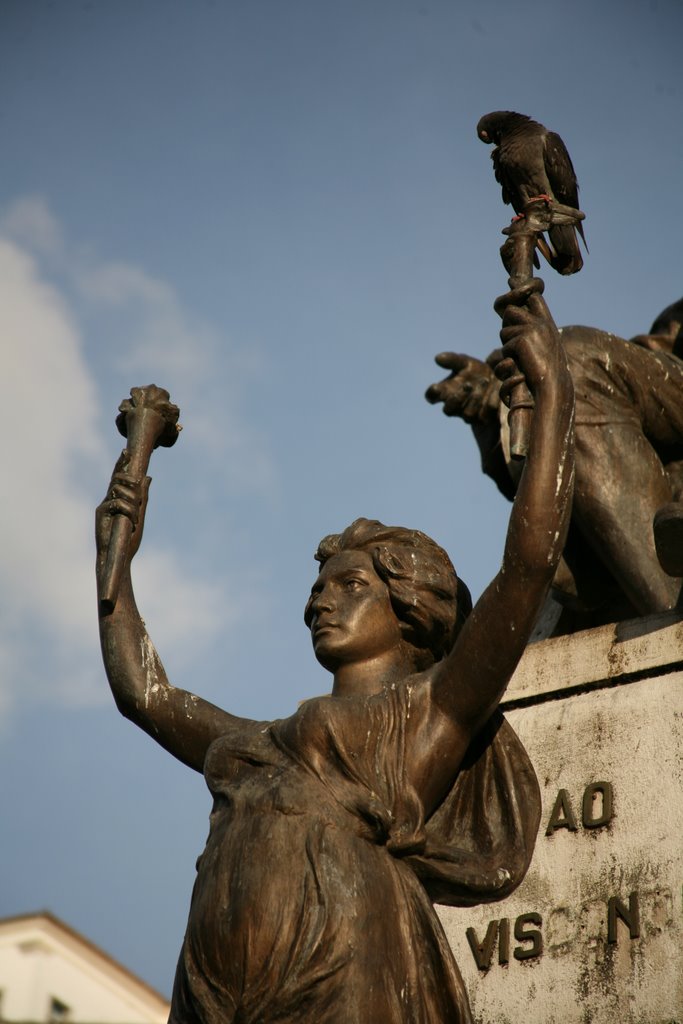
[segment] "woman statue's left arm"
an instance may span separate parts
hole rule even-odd
[[[522,373],[535,401],[529,450],[511,513],[501,568],[467,619],[450,654],[435,666],[431,678],[431,695],[434,714],[429,716],[429,735],[418,737],[415,766],[418,784],[436,803],[442,798],[470,741],[496,708],[526,646],[549,587],[565,543],[571,509],[573,478],[573,388],[559,334],[538,291],[541,286],[536,280],[530,288],[509,293],[498,300],[497,309],[503,316],[501,335],[504,357],[495,372],[505,379],[500,392],[505,398]]]

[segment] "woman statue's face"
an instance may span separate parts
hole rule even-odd
[[[400,625],[391,605],[388,588],[375,571],[371,557],[367,552],[350,550],[334,555],[326,561],[312,589],[310,629],[316,657],[325,668],[334,671],[343,664],[368,661],[388,653],[400,645],[402,637]]]

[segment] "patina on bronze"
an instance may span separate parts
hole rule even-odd
[[[177,1024],[203,1022],[351,1024],[421,1022],[464,1024],[472,1019],[462,981],[431,901],[467,905],[503,898],[519,883],[529,863],[539,822],[539,793],[532,767],[518,739],[496,709],[522,653],[553,576],[566,536],[573,478],[573,393],[562,344],[539,296],[540,281],[501,298],[504,394],[522,373],[536,403],[529,448],[512,510],[501,570],[469,615],[469,599],[445,552],[425,535],[363,519],[321,542],[317,557],[322,564],[304,612],[318,661],[334,675],[331,695],[304,702],[290,718],[268,723],[237,718],[186,691],[171,686],[136,607],[129,568],[142,536],[149,477],[130,475],[131,458],[118,460],[110,490],[97,513],[98,585],[101,598],[113,522],[123,514],[132,525],[114,608],[100,602],[100,634],[106,671],[118,708],[177,758],[204,775],[214,798],[210,835],[198,867],[187,930],[178,966],[170,1019]]]

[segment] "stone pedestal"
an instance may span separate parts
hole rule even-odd
[[[438,908],[464,978],[476,1021],[485,1024],[664,1024],[683,1023],[683,622],[681,616],[667,613],[535,644],[528,650],[510,686],[503,709],[531,755],[542,791],[543,811],[535,853],[527,876],[517,891],[505,901],[471,909]]]

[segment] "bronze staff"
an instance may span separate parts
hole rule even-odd
[[[584,213],[545,198],[535,198],[526,205],[523,214],[501,232],[508,236],[500,251],[502,261],[509,276],[508,281],[509,288],[516,291],[520,289],[528,291],[527,299],[534,292],[538,293],[542,314],[555,331],[556,326],[546,303],[542,296],[544,285],[542,279],[533,277],[534,255],[536,247],[544,243],[543,235],[552,225],[577,224],[584,218]],[[533,399],[525,382],[521,379],[511,388],[509,405],[510,453],[513,459],[524,459],[528,453],[531,412],[533,408]]]

